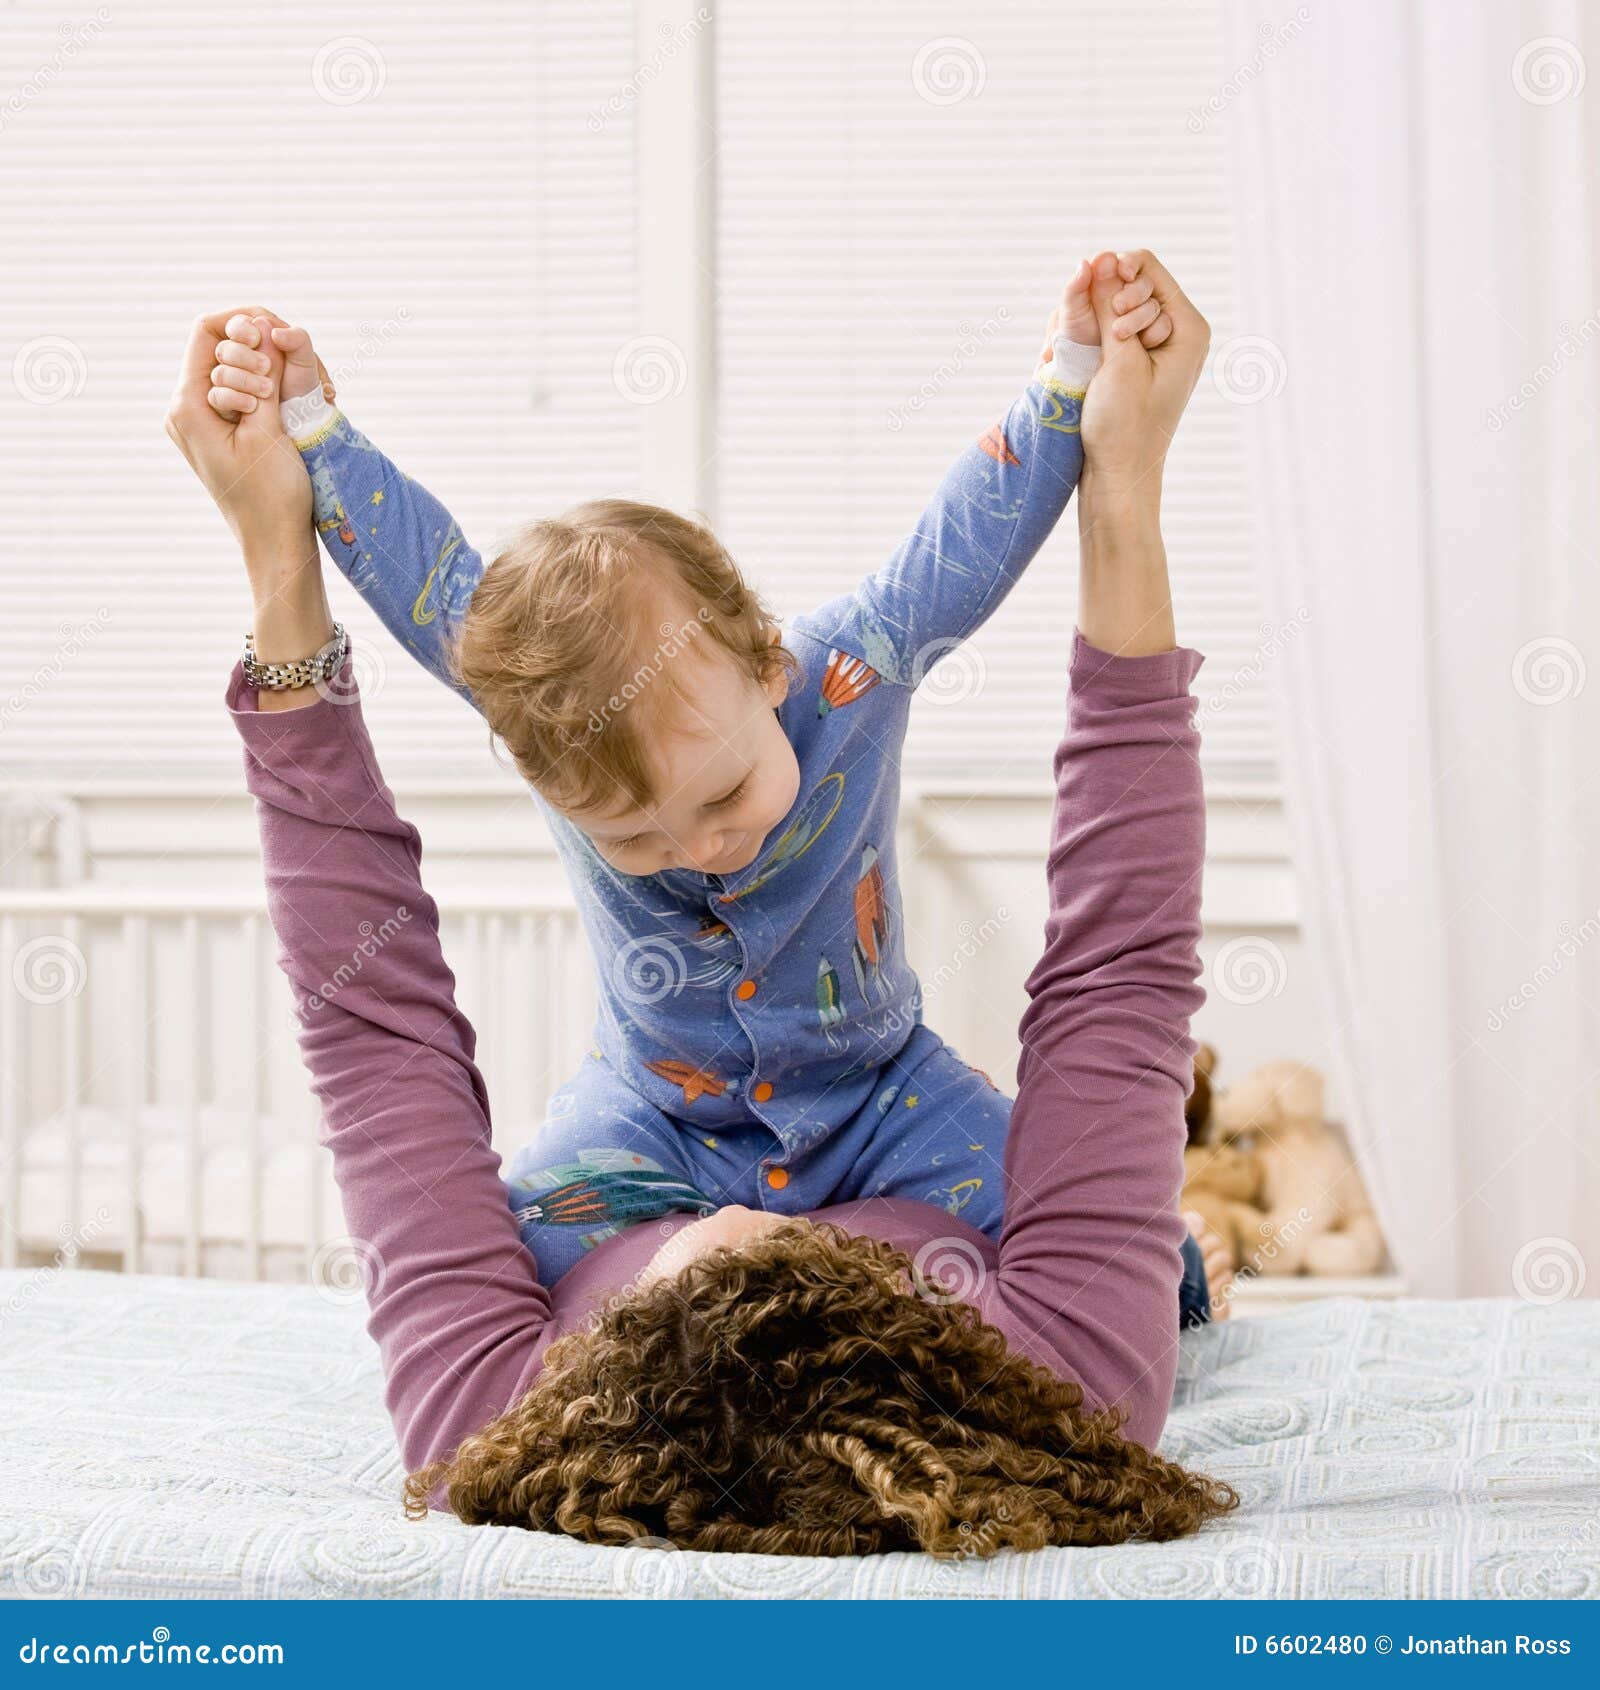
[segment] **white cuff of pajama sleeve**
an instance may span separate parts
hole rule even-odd
[[[1073,390],[1085,390],[1101,363],[1101,348],[1097,345],[1085,345],[1072,341],[1064,335],[1057,335],[1052,342],[1052,359],[1039,364],[1032,379],[1046,383],[1052,382]]]
[[[314,437],[325,430],[337,413],[337,408],[328,402],[319,388],[298,398],[282,401],[280,408],[280,415],[285,431],[297,445]]]

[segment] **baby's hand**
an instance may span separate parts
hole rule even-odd
[[[228,320],[225,339],[218,344],[209,402],[220,414],[230,417],[256,409],[257,397],[271,396],[271,349],[283,354],[280,400],[297,399],[320,389],[331,403],[336,397],[335,387],[315,353],[307,330],[286,324],[279,318],[238,314]],[[263,345],[262,327],[270,334],[271,347]]]
[[[1103,279],[1116,278],[1122,283],[1111,304],[1117,316],[1113,332],[1119,340],[1137,334],[1146,348],[1159,345],[1173,332],[1170,318],[1164,318],[1159,303],[1153,299],[1153,281],[1143,273],[1142,252],[1116,254],[1104,251],[1093,259],[1083,259],[1065,286],[1059,305],[1053,310],[1047,329],[1042,357],[1047,362],[1053,355],[1051,344],[1058,334],[1082,345],[1100,345],[1101,334],[1090,294],[1097,270]]]

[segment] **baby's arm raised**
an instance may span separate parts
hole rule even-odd
[[[326,396],[325,381],[305,329],[276,324],[266,330],[285,357],[281,409],[285,429],[301,455],[312,481],[315,524],[327,553],[388,628],[430,672],[472,702],[470,694],[456,683],[447,661],[449,642],[483,573],[484,563],[445,506],[402,472],[360,432]],[[265,324],[238,317],[227,325],[232,348],[223,348],[224,360],[249,370]]]
[[[1048,325],[1044,353],[1029,385],[1003,418],[964,450],[942,481],[915,527],[886,565],[854,592],[816,613],[817,631],[861,656],[888,679],[916,687],[930,668],[988,619],[1047,540],[1076,487],[1084,463],[1079,424],[1088,384],[1101,360],[1101,328],[1089,299],[1095,268],[1087,259],[1074,272]],[[1116,289],[1113,332],[1117,337],[1137,336],[1154,321],[1149,282],[1135,275]]]

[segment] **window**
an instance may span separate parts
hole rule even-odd
[[[1209,318],[1218,352],[1237,331],[1224,138],[1216,119],[1190,120],[1222,81],[1220,0],[1177,8],[1143,3],[1109,9],[1075,0],[991,8],[724,0],[717,13],[719,418],[720,520],[725,539],[788,614],[843,591],[885,559],[911,525],[950,459],[1012,402],[1033,366],[1048,311],[1077,258],[1104,245],[1146,244],[1162,256]],[[1263,637],[1252,575],[1239,412],[1206,373],[1168,465],[1167,528],[1181,638],[1205,651],[1206,760],[1212,782],[1271,779],[1273,756],[1265,698],[1252,659]],[[907,772],[933,781],[995,776],[1041,784],[1058,730],[1076,596],[1076,528],[1070,518],[999,613],[914,711]]]
[[[0,635],[0,774],[71,781],[237,776],[238,746],[220,705],[225,669],[249,622],[249,598],[231,538],[160,427],[189,322],[197,312],[250,299],[310,326],[353,418],[404,467],[444,497],[480,548],[529,515],[632,483],[638,472],[639,408],[618,398],[612,362],[635,317],[632,105],[619,97],[635,63],[632,8],[618,0],[516,6],[465,1],[446,10],[344,0],[335,6],[205,10],[189,3],[106,9],[65,25],[58,7],[21,4],[7,11],[8,63],[33,68],[0,117],[0,221],[7,243],[0,289],[0,458],[5,482],[7,613]],[[405,777],[493,773],[484,727],[384,636],[340,580],[334,610],[356,636],[364,691],[387,765]]]

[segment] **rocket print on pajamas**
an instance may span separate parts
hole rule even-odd
[[[886,891],[877,848],[869,845],[862,853],[854,895],[855,939],[853,950],[856,977],[863,1000],[868,1001],[869,981],[879,1003],[887,998],[890,992],[882,977],[882,966],[889,936],[889,923]]]
[[[836,1030],[845,1020],[840,979],[836,969],[825,955],[819,958],[816,987],[818,1016],[830,1051],[843,1051],[846,1043]]]
[[[1014,466],[1020,465],[1020,460],[1013,451],[1000,424],[996,422],[979,437],[978,446],[987,455],[999,463]]]
[[[880,682],[882,677],[864,661],[850,654],[835,649],[830,651],[818,702],[818,715],[823,716],[836,709],[841,709],[862,697]]]
[[[664,1171],[659,1163],[637,1153],[605,1148],[580,1150],[576,1161],[520,1176],[509,1185],[510,1204],[519,1224],[581,1229],[583,1246],[590,1248],[636,1221],[682,1212],[705,1214],[715,1211],[716,1203],[698,1188]]]
[[[685,1106],[691,1105],[703,1096],[719,1099],[727,1089],[727,1082],[712,1072],[678,1060],[652,1060],[643,1064],[647,1069],[682,1090]]]

